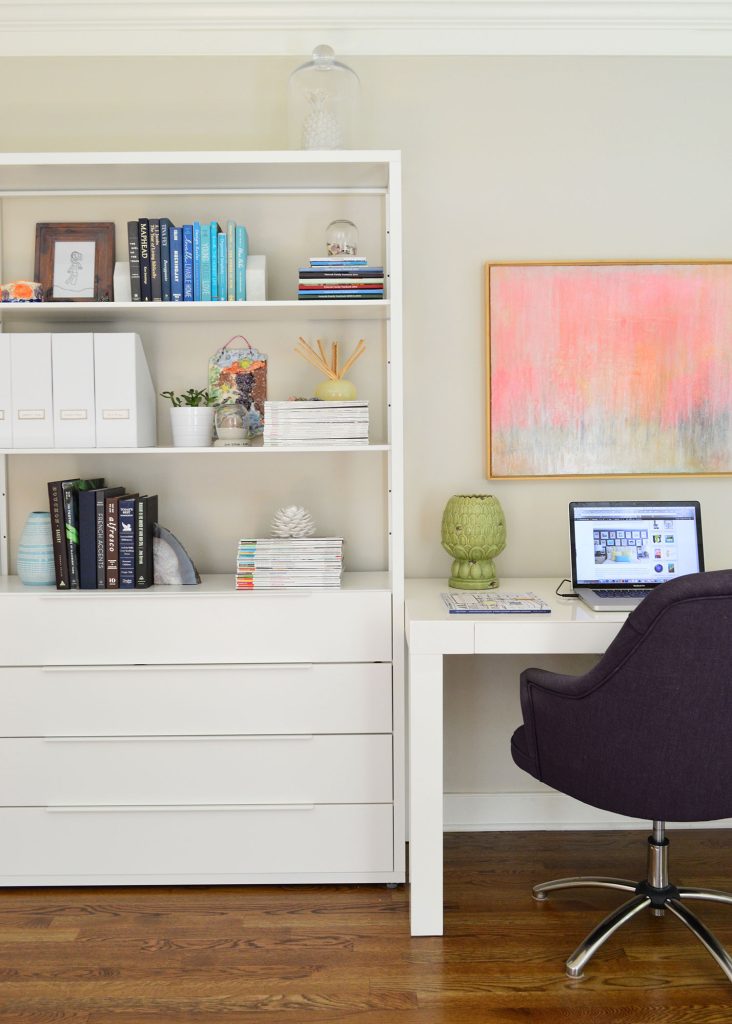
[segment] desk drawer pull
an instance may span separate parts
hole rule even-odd
[[[166,672],[172,674],[180,672],[223,671],[240,671],[301,670],[306,671],[314,669],[314,664],[302,662],[280,663],[260,663],[184,664],[149,664],[141,665],[133,664],[111,665],[47,665],[41,666],[41,671],[45,673],[73,674],[98,672],[111,673],[140,671],[145,672]]]
[[[44,742],[65,744],[122,743],[132,742],[137,743],[154,743],[183,742],[187,743],[210,742],[239,742],[282,741],[310,741],[314,739],[314,734],[302,734],[226,735],[130,735],[120,736],[116,735],[104,736],[50,736],[42,737]]]
[[[94,813],[149,813],[210,812],[306,811],[313,811],[316,805],[312,803],[300,804],[237,804],[165,805],[51,805],[45,808],[48,813],[59,814]]]

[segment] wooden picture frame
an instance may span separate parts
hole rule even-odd
[[[732,347],[729,343],[729,326],[732,321],[732,260],[661,260],[653,261],[618,261],[486,263],[487,477],[498,478],[730,475],[732,471],[732,434],[729,429],[732,400]]]
[[[113,279],[115,252],[115,226],[113,222],[91,222],[87,223],[36,223],[35,278],[43,286],[43,299],[47,302],[113,302]]]

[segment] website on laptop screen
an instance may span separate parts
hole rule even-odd
[[[633,503],[613,505],[571,503],[570,510],[572,541],[572,562],[575,586],[621,585],[652,586],[684,574],[697,572],[704,568],[701,550],[700,515],[698,503],[670,504]]]

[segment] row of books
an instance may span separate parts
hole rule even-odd
[[[236,590],[274,590],[296,588],[324,588],[341,587],[343,538],[294,537],[290,538],[259,538],[240,539],[238,548],[236,570]]]
[[[48,487],[56,583],[58,590],[91,589],[137,589],[150,587],[154,581],[153,542],[154,528],[158,518],[158,495],[127,494],[122,486],[105,486],[104,478],[76,479],[48,482]]]
[[[337,257],[311,257],[308,266],[299,268],[298,299],[307,301],[328,300],[364,300],[384,298],[384,267],[369,266],[366,259],[358,256],[339,256]]]
[[[271,447],[306,447],[324,445],[331,447],[361,445],[368,445],[369,417],[369,401],[355,400],[347,401],[290,400],[286,401],[265,401],[263,445]]]
[[[176,228],[168,218],[142,218],[128,223],[128,244],[132,301],[238,301],[247,299],[246,275],[249,247],[247,229],[229,219],[224,230],[216,220],[209,223],[194,222]]]

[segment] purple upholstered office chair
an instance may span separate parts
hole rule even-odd
[[[732,959],[707,927],[686,907],[684,900],[703,900],[732,904],[732,893],[673,885],[668,878],[668,840],[665,835],[665,821],[706,821],[732,816],[732,570],[687,575],[659,586],[633,611],[599,663],[583,676],[572,677],[530,668],[521,675],[521,696],[524,724],[512,736],[512,755],[519,767],[553,788],[603,810],[653,820],[653,830],[648,839],[648,877],[641,882],[605,877],[576,877],[545,882],[534,887],[533,896],[541,902],[556,890],[584,887],[610,888],[632,893],[631,898],[597,925],[566,961],[568,975],[577,979],[596,950],[622,925],[647,906],[658,917],[668,909],[696,935],[732,982]]]

